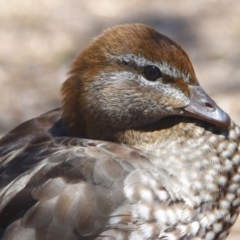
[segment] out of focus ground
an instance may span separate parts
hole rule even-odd
[[[133,22],[140,22],[150,25],[180,43],[190,56],[200,83],[204,88],[216,101],[240,125],[240,0],[227,1],[221,0],[203,0],[199,1],[185,0],[180,1],[168,0],[154,0],[150,1],[144,0],[113,1],[109,0],[68,1],[56,0],[1,0],[0,5],[0,136],[18,124],[51,109],[59,106],[59,87],[66,77],[68,66],[76,54],[83,48],[97,35],[107,28],[120,23]],[[240,219],[235,226],[228,240],[240,240]]]

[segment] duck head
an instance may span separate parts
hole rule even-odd
[[[227,129],[230,125],[230,118],[204,91],[199,84],[188,56],[179,45],[167,37],[159,33],[150,27],[142,24],[128,24],[116,26],[107,30],[93,41],[91,45],[80,53],[73,62],[69,73],[69,77],[62,86],[62,108],[63,120],[67,127],[70,135],[89,138],[115,141],[118,134],[130,129],[136,129],[140,130],[159,121],[168,116],[185,116],[200,119]]]

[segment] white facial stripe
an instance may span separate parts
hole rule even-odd
[[[150,61],[149,61],[142,56],[140,55],[137,56],[133,54],[126,54],[124,55],[117,56],[111,55],[109,55],[107,56],[109,60],[117,60],[121,62],[132,63],[130,62],[135,63],[135,65],[139,67],[143,67],[147,65],[154,64]]]
[[[132,72],[126,71],[113,71],[115,72],[106,73],[108,72],[103,72],[96,78],[100,78],[102,80],[98,82],[101,82],[102,84],[105,80],[106,84],[109,80],[111,81],[115,81],[115,84],[121,83],[121,81],[129,80],[132,81],[138,82],[140,85],[145,86],[155,86],[155,87],[160,85],[158,81],[150,81],[146,79],[141,75],[138,75]]]
[[[178,69],[168,63],[164,61],[159,62],[155,62],[147,60],[147,59],[140,55],[137,56],[133,54],[124,54],[126,55],[117,56],[109,55],[107,56],[109,61],[116,60],[120,61],[121,62],[131,63],[131,62],[135,64],[137,67],[142,68],[145,66],[149,65],[153,65],[158,66],[162,73],[170,76],[171,77],[177,78],[181,78],[187,83],[189,83],[190,73],[186,74],[182,72]]]
[[[138,75],[137,77],[134,73],[127,71],[116,71],[112,72],[103,72],[100,74],[101,82],[104,79],[115,80],[119,81],[120,80],[133,80],[138,79]]]
[[[166,62],[162,61],[164,62],[158,63],[160,64],[156,63],[157,65],[163,73],[170,76],[171,77],[178,78],[182,78],[185,82],[189,83],[190,73],[186,74],[182,72],[178,69],[171,65]]]

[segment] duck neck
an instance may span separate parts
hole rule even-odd
[[[167,117],[158,122],[151,125],[146,126],[140,129],[136,129],[126,130],[122,132],[117,133],[114,141],[126,144],[141,150],[145,153],[150,153],[155,155],[160,156],[161,154],[158,149],[164,149],[171,154],[176,150],[180,153],[186,149],[194,150],[196,147],[196,142],[203,145],[207,144],[211,147],[215,148],[216,142],[222,138],[220,137],[226,135],[228,130],[220,129],[211,124],[201,121],[189,118],[179,117]],[[216,140],[212,142],[209,138],[214,135]]]

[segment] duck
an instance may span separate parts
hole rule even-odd
[[[240,208],[240,128],[231,119],[200,86],[187,53],[173,40],[144,24],[133,23],[118,25],[106,30],[76,57],[71,66],[68,76],[61,89],[61,107],[50,111],[21,124],[0,139],[0,239],[5,240],[125,240],[153,240],[157,239],[168,240],[225,240],[237,218]]]

